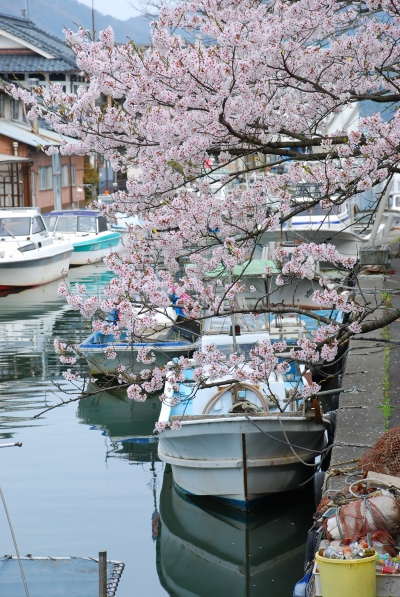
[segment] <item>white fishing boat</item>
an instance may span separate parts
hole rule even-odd
[[[70,242],[73,246],[73,253],[71,259],[71,265],[85,265],[88,263],[95,263],[100,261],[106,256],[112,252],[117,252],[122,249],[121,236],[119,232],[111,230],[111,228],[105,217],[100,212],[92,210],[62,210],[60,211],[53,211],[44,215],[47,226],[56,242]]]
[[[310,197],[298,197],[293,200],[292,209],[302,209],[302,212],[295,215],[274,230],[269,230],[262,235],[258,248],[254,256],[256,258],[265,258],[266,253],[269,249],[269,257],[273,259],[276,246],[281,246],[290,251],[290,248],[302,243],[314,243],[319,244],[326,243],[333,244],[343,256],[357,258],[360,250],[369,244],[369,234],[363,235],[355,233],[355,216],[350,213],[350,206],[347,201],[337,206],[332,206],[326,209],[319,204],[310,207],[306,207],[311,201]],[[381,238],[384,228],[384,224],[380,224],[376,239]],[[320,263],[325,269],[329,264]]]
[[[34,208],[2,208],[0,212],[0,288],[30,287],[42,285],[61,278],[63,274],[67,272],[69,268],[73,248],[69,241],[55,242],[49,233],[38,209]]]
[[[214,496],[242,510],[248,510],[255,506],[259,500],[267,495],[293,489],[309,475],[309,468],[303,464],[312,462],[325,445],[325,424],[322,418],[316,417],[309,400],[293,399],[293,391],[307,382],[298,370],[291,371],[288,378],[280,374],[271,374],[267,383],[252,384],[248,381],[237,383],[229,381],[229,376],[217,380],[214,385],[198,390],[192,396],[194,385],[194,369],[188,369],[184,383],[180,383],[178,393],[167,380],[165,388],[166,397],[160,415],[159,422],[170,425],[159,431],[158,454],[161,460],[172,465],[175,484],[188,494]],[[250,350],[259,342],[268,338],[268,332],[246,332],[236,337],[237,351],[248,359]],[[233,352],[233,337],[222,333],[202,337],[202,347],[214,344],[220,352],[228,354]],[[181,426],[178,431],[170,427],[174,421],[179,421]]]

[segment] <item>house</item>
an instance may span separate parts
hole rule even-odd
[[[84,156],[47,156],[38,146],[47,147],[61,144],[61,136],[49,129],[44,122],[27,122],[24,104],[11,98],[0,90],[0,207],[14,207],[33,206],[40,207],[43,212],[75,206],[84,201]],[[0,79],[10,83],[17,80],[20,85],[29,89],[37,85],[47,86],[54,82],[61,83],[69,92],[75,92],[82,81],[72,53],[65,45],[63,41],[41,30],[31,20],[0,14]]]

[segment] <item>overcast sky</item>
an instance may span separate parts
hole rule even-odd
[[[104,14],[107,14],[119,19],[124,20],[134,16],[138,16],[139,13],[133,8],[132,8],[131,4],[134,4],[134,0],[93,0],[95,9]],[[78,1],[90,7],[92,6],[92,0],[80,0]]]

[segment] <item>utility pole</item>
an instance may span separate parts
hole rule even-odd
[[[95,41],[95,26],[94,9],[94,0],[92,0],[92,33],[93,41]],[[26,1],[27,3],[27,0]]]

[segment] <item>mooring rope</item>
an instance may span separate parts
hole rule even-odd
[[[3,492],[0,485],[0,493],[4,507],[8,522],[12,536],[18,560],[22,578],[24,584],[26,596],[30,597],[26,580],[23,569],[22,563],[19,552],[16,539],[13,528],[8,510]]]

